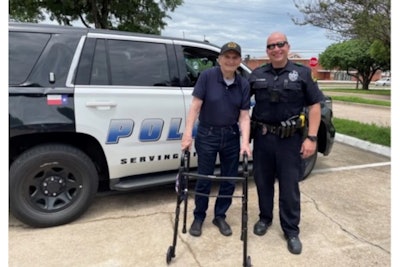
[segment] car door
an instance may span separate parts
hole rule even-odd
[[[97,34],[91,33],[86,41],[76,75],[75,98],[76,122],[76,131],[95,137],[103,148],[109,169],[110,179],[140,174],[176,169],[179,164],[180,146],[185,109],[184,100],[177,76],[177,68],[171,40],[146,38],[146,37]]]

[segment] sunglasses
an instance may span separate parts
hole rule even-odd
[[[285,46],[285,44],[289,44],[288,43],[287,41],[280,41],[282,42],[272,43],[274,44],[269,44],[267,45],[267,49],[271,50],[275,49],[276,45],[279,48],[281,48]]]

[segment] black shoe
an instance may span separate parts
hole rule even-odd
[[[222,235],[227,236],[233,235],[231,229],[229,225],[225,220],[224,218],[218,217],[216,218],[214,218],[212,222],[213,222],[213,224],[217,226]]]
[[[302,244],[298,236],[292,236],[290,237],[286,237],[287,241],[288,250],[293,254],[301,254],[302,248]]]
[[[192,224],[190,228],[189,233],[193,236],[197,237],[201,235],[202,234],[202,230],[201,230],[203,221],[197,220],[195,219]]]
[[[268,228],[271,226],[272,222],[266,222],[262,220],[259,220],[254,226],[253,233],[254,231],[254,234],[261,236],[265,234],[266,233]]]

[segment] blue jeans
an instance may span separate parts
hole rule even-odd
[[[200,123],[195,140],[195,146],[198,157],[198,173],[204,175],[213,175],[214,173],[217,155],[219,155],[221,171],[221,176],[230,177],[236,177],[238,173],[240,146],[240,134],[238,124],[226,127],[217,127],[205,125]],[[204,221],[208,207],[209,197],[195,195],[195,205],[194,216],[195,220]],[[214,210],[214,217],[226,218],[226,213],[232,202],[232,198],[228,197],[223,198],[217,197]],[[232,196],[235,189],[235,181],[221,181],[218,195]],[[211,180],[198,179],[195,188],[196,192],[206,194],[210,194],[212,182]]]

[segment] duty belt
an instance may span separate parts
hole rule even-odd
[[[253,125],[255,122],[255,125],[257,129],[261,129],[262,135],[264,135],[268,133],[274,134],[280,136],[281,138],[285,138],[290,137],[294,135],[298,129],[302,129],[304,126],[304,122],[302,116],[295,116],[285,121],[281,121],[280,124],[276,124],[274,125],[256,121],[252,121]]]

